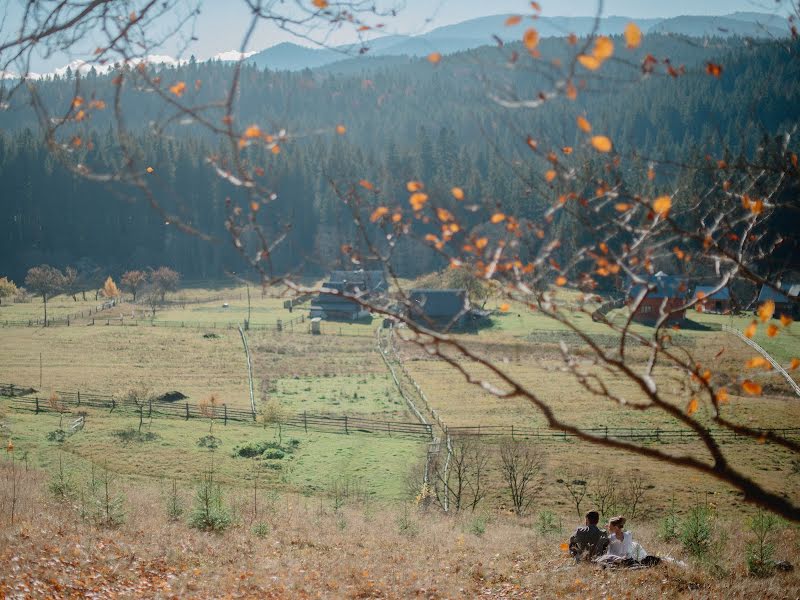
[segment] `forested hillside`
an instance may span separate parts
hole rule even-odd
[[[274,233],[290,227],[286,240],[272,256],[275,270],[304,269],[318,273],[337,263],[340,245],[355,238],[351,208],[332,190],[332,179],[345,189],[363,179],[371,181],[386,201],[403,199],[406,180],[429,181],[429,194],[444,198],[452,185],[463,187],[477,222],[484,221],[496,198],[535,224],[558,196],[557,183],[547,184],[542,177],[547,161],[529,150],[528,135],[563,163],[583,170],[587,185],[592,179],[591,154],[581,145],[575,117],[585,113],[597,131],[609,136],[628,167],[644,174],[650,161],[681,156],[689,164],[702,165],[706,158],[734,160],[740,147],[751,147],[800,118],[800,71],[781,42],[754,47],[734,38],[703,45],[687,38],[649,36],[643,50],[621,52],[597,80],[588,76],[576,100],[554,99],[535,109],[505,107],[498,102],[532,98],[550,86],[546,64],[526,56],[507,69],[506,60],[520,47],[484,48],[456,55],[435,66],[423,59],[380,58],[296,73],[274,73],[245,65],[236,109],[240,124],[260,123],[287,130],[289,138],[278,155],[250,153],[250,160],[264,169],[264,184],[277,192],[277,199],[259,215]],[[221,180],[207,160],[210,155],[223,162],[230,149],[216,146],[202,127],[185,118],[170,120],[160,99],[128,85],[123,94],[124,122],[135,137],[140,164],[148,166],[166,212],[214,238],[211,243],[175,229],[132,188],[129,195],[114,187],[75,177],[49,154],[37,130],[36,114],[24,89],[17,89],[0,115],[0,271],[20,279],[28,267],[44,262],[60,266],[98,264],[113,270],[168,263],[189,278],[213,278],[244,266],[225,231],[226,197],[235,205],[238,191]],[[121,160],[115,147],[113,114],[114,76],[91,73],[81,79],[82,97],[103,100],[108,108],[89,112],[86,120],[59,131],[71,159],[98,171]],[[223,96],[234,68],[227,63],[193,63],[177,68],[164,68],[158,73],[165,88],[179,81],[198,82],[188,89],[198,103],[211,103]],[[402,274],[414,275],[440,267],[444,262],[420,244],[407,244],[395,254],[395,265]],[[72,74],[39,84],[40,101],[57,114],[70,106],[76,90]],[[581,227],[564,211],[555,225],[577,242]],[[564,40],[542,40],[543,56],[567,55]],[[691,189],[692,181],[673,181],[667,164],[658,170],[659,181]],[[640,66],[649,52],[658,60],[654,75],[644,76]],[[707,61],[724,66],[719,78],[706,73]],[[214,123],[223,115],[221,108],[209,108],[203,115]],[[165,124],[167,136],[154,134],[153,126]],[[334,133],[337,123],[347,126],[344,136]],[[664,58],[681,76],[670,77]],[[82,136],[80,145],[68,145],[73,135]]]

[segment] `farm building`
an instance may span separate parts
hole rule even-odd
[[[363,291],[358,284],[334,281],[328,281],[322,287],[333,291],[328,293],[324,292],[319,293],[311,302],[310,313],[311,318],[319,318],[327,320],[354,321],[370,318],[370,312],[357,302],[340,294],[361,295]]]
[[[696,286],[693,297],[699,299],[698,305],[702,307],[704,311],[725,314],[729,313],[731,308],[731,300],[729,288],[724,288],[715,292],[716,286]]]
[[[385,293],[388,288],[384,275],[382,271],[371,271],[360,270],[356,271],[332,271],[328,280],[323,287],[339,293],[319,293],[311,302],[311,318],[320,318],[328,320],[339,320],[352,321],[369,318],[370,314],[365,308],[355,301],[343,297],[339,294],[347,294],[368,300]]]
[[[646,285],[633,285],[628,293],[628,304],[632,305],[644,292],[645,294],[633,316],[633,320],[645,324],[653,324],[661,317],[662,313],[668,313],[667,322],[676,323],[685,320],[685,309],[680,308],[686,303],[688,286],[685,279],[675,276],[668,275],[661,271],[650,277]]]
[[[800,319],[800,283],[779,283],[778,286],[781,291],[776,290],[771,287],[765,285],[761,288],[757,302],[759,306],[766,301],[771,300],[775,303],[775,316],[786,315],[796,319]]]
[[[477,326],[488,319],[489,312],[471,308],[466,289],[412,289],[409,294],[410,305],[407,316],[414,322],[429,329],[442,330],[464,329]]]
[[[332,271],[330,275],[329,280],[333,282],[342,282],[357,285],[360,289],[368,294],[379,294],[384,293],[389,289],[383,272],[378,270],[369,271],[361,269],[356,271]]]

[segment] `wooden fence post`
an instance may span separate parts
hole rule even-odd
[[[348,418],[346,414],[344,417],[345,433],[349,435],[348,424]]]
[[[111,403],[112,403],[111,407],[110,412],[113,412],[116,407],[116,403],[114,398],[112,396]]]
[[[513,441],[514,439],[514,426],[512,423],[511,428],[511,437]]]
[[[39,399],[37,395],[35,398],[35,414],[37,414],[40,412]]]
[[[189,416],[189,404],[190,403],[186,402],[185,407],[185,420],[187,420],[188,422]]]
[[[228,421],[227,412],[227,404],[225,403],[223,404],[224,414],[224,425],[227,425],[227,419]]]
[[[307,421],[307,414],[305,410],[303,413],[304,430],[306,434],[307,432],[308,434]]]
[[[152,418],[152,398],[150,398],[149,401],[149,407],[148,418]]]
[[[78,389],[77,394],[77,406],[80,407],[81,403],[80,392]]]

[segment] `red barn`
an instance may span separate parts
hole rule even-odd
[[[649,278],[646,284],[637,284],[632,286],[628,294],[628,305],[632,307],[637,306],[633,315],[633,320],[644,324],[653,325],[667,313],[667,323],[679,323],[685,319],[685,308],[688,286],[686,280],[682,278],[668,275],[663,272],[659,272]]]
[[[693,298],[698,299],[698,306],[702,306],[702,311],[723,314],[729,314],[731,307],[731,298],[729,288],[724,288],[715,292],[716,286],[697,286],[694,293]]]

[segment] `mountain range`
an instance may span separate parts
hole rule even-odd
[[[419,36],[389,35],[375,38],[363,44],[338,46],[334,48],[311,48],[287,42],[265,49],[250,56],[247,61],[259,67],[277,71],[292,71],[317,68],[361,56],[377,57],[388,56],[425,56],[435,52],[445,55],[495,43],[500,39],[506,42],[520,41],[525,30],[534,27],[541,37],[562,37],[573,33],[579,36],[590,35],[595,25],[595,17],[540,17],[533,20],[527,18],[515,25],[505,27],[505,21],[513,15],[496,15],[473,19],[456,24],[440,27]],[[634,21],[645,34],[653,33],[702,37],[721,37],[782,38],[790,34],[786,19],[780,15],[752,12],[738,12],[723,16],[682,16],[660,19],[635,19],[619,16],[602,17],[598,24],[598,33],[606,35],[621,35],[629,22]]]

